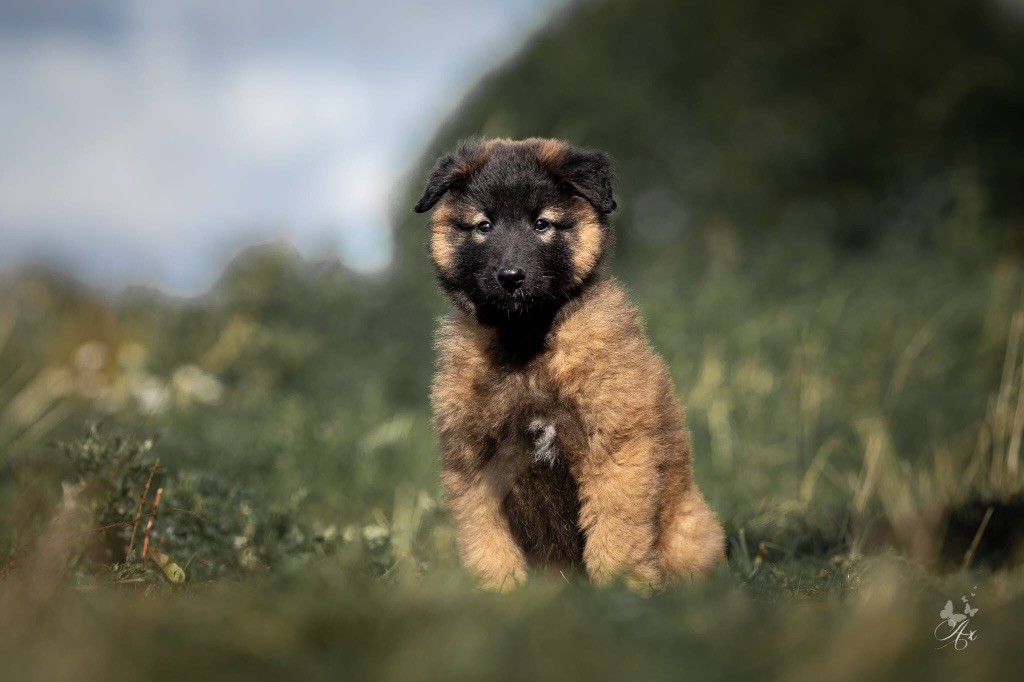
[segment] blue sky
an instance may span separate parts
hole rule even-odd
[[[401,181],[437,126],[476,79],[511,54],[545,20],[558,0],[462,0],[346,2],[302,0],[262,2],[157,0],[85,3],[73,0],[5,0],[0,5],[0,86],[5,98],[0,113],[0,270],[31,262],[48,262],[92,284],[112,288],[144,282],[178,294],[198,293],[210,285],[226,261],[245,244],[283,237],[309,253],[338,252],[353,266],[371,271],[387,262],[388,229]]]

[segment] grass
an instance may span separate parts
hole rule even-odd
[[[144,293],[113,301],[91,298],[53,277],[31,274],[6,282],[0,325],[0,653],[11,679],[246,679],[366,677],[384,679],[677,679],[684,678],[885,679],[1020,676],[1019,614],[1024,603],[1024,501],[1019,460],[1024,430],[1024,304],[1020,258],[993,245],[964,251],[891,245],[855,256],[801,235],[759,243],[721,227],[683,237],[671,257],[620,272],[644,313],[652,341],[670,364],[694,434],[698,480],[729,531],[729,560],[711,580],[645,598],[620,585],[599,591],[578,575],[539,576],[509,595],[480,594],[458,567],[451,526],[441,499],[425,392],[430,366],[393,366],[403,347],[429,344],[428,326],[409,336],[362,324],[367,319],[430,319],[422,310],[379,307],[371,285],[277,249],[248,254],[204,300],[173,303]],[[165,491],[151,539],[189,575],[183,588],[174,588],[156,567],[125,556],[141,493],[158,457],[153,487]],[[977,640],[961,651],[940,648],[934,634],[943,605],[971,594]],[[413,402],[397,398],[386,377],[398,376]]]

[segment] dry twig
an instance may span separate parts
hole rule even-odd
[[[163,488],[158,488],[156,492],[149,520],[145,529],[142,556],[142,561],[145,562],[149,548],[151,533],[154,523],[158,515],[159,506],[162,496]]]
[[[160,466],[160,462],[158,457],[152,468],[142,493],[140,496],[139,503],[132,528],[130,541],[126,556],[128,562],[133,558],[135,541],[138,523],[142,516],[143,507],[148,496],[151,485],[156,472]],[[148,525],[152,526],[152,519]]]
[[[994,508],[989,505],[970,546],[965,554],[961,569],[965,571],[970,568],[972,561],[993,514]]]

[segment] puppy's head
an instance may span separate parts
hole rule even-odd
[[[437,161],[415,210],[422,213],[434,207],[428,249],[443,289],[461,306],[474,310],[481,319],[513,321],[554,310],[574,296],[594,274],[607,249],[611,236],[606,216],[616,208],[612,195],[612,171],[609,158],[602,152],[575,148],[561,141],[531,138],[523,141],[499,140],[473,140]]]

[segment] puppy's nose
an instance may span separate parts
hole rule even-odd
[[[520,287],[525,279],[526,275],[525,271],[520,268],[501,267],[497,270],[496,277],[503,288],[509,292],[513,292]]]

